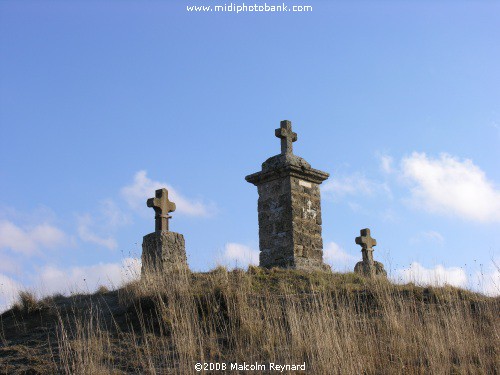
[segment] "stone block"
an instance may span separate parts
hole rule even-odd
[[[163,231],[161,232],[153,232],[143,237],[142,252],[142,274],[152,271],[155,272],[166,272],[175,271],[188,268],[185,246],[185,241],[183,235],[178,233],[167,231]]]

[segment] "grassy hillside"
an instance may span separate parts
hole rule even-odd
[[[218,269],[208,273],[182,273],[133,282],[116,291],[101,290],[93,295],[57,296],[38,301],[27,293],[23,294],[17,306],[0,316],[0,373],[50,374],[54,373],[102,374],[143,373],[151,374],[196,373],[194,364],[206,362],[225,364],[228,373],[277,373],[269,370],[271,362],[280,365],[305,365],[306,370],[283,373],[330,374],[496,374],[500,366],[500,299],[486,297],[455,288],[423,288],[412,285],[394,285],[385,280],[370,281],[353,274],[307,273],[297,271],[251,268],[247,271]],[[262,367],[257,371],[230,370],[231,364],[258,364]]]

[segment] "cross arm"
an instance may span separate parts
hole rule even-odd
[[[147,200],[147,207],[153,208],[157,206],[156,204],[155,206],[155,199],[157,198],[150,198],[148,199]]]
[[[173,202],[168,202],[167,208],[168,212],[172,212],[176,210],[176,204]]]
[[[161,208],[161,199],[159,198],[149,198],[147,201],[147,207],[154,208]]]
[[[281,139],[286,138],[289,136],[291,137],[292,142],[296,142],[298,138],[297,133],[291,131],[286,129],[280,128],[276,129],[275,130],[275,136]]]

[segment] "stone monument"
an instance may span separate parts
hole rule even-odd
[[[155,232],[149,234],[143,237],[142,252],[142,276],[147,272],[167,272],[182,269],[188,269],[185,247],[185,241],[182,234],[169,231],[169,219],[172,217],[168,214],[176,210],[175,204],[168,199],[168,190],[164,188],[155,191],[155,197],[147,200],[147,206],[153,208],[155,212]]]
[[[275,136],[281,139],[281,153],[266,160],[262,165],[262,171],[246,176],[246,181],[257,186],[259,195],[258,204],[259,237],[260,257],[259,265],[266,268],[279,267],[301,269],[311,269],[330,270],[329,266],[323,264],[323,251],[320,189],[319,185],[328,178],[329,174],[312,168],[305,160],[293,154],[293,142],[297,141],[297,134],[292,131],[292,126],[290,121],[285,120],[280,122],[280,128],[275,130]]]
[[[373,246],[377,245],[376,239],[372,238],[370,233],[370,229],[366,228],[361,230],[360,231],[361,236],[355,238],[355,243],[362,247],[362,258],[363,260],[355,265],[354,272],[361,274],[368,277],[378,276],[382,276],[386,277],[387,274],[382,263],[373,260]]]

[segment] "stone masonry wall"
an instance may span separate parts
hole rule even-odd
[[[290,178],[279,178],[264,183],[258,186],[258,191],[259,195],[258,206],[260,253],[260,267],[293,267],[294,263],[293,244],[291,219],[292,215],[290,196]]]
[[[296,268],[326,268],[322,261],[323,253],[321,207],[321,202],[319,185],[296,177],[291,177],[291,199],[293,230],[293,248]]]
[[[320,194],[319,185],[311,182],[305,181],[295,177],[287,176],[269,181],[258,186],[259,198],[258,202],[260,251],[260,267],[285,267],[305,269],[317,268],[325,269],[322,259],[321,215]]]

